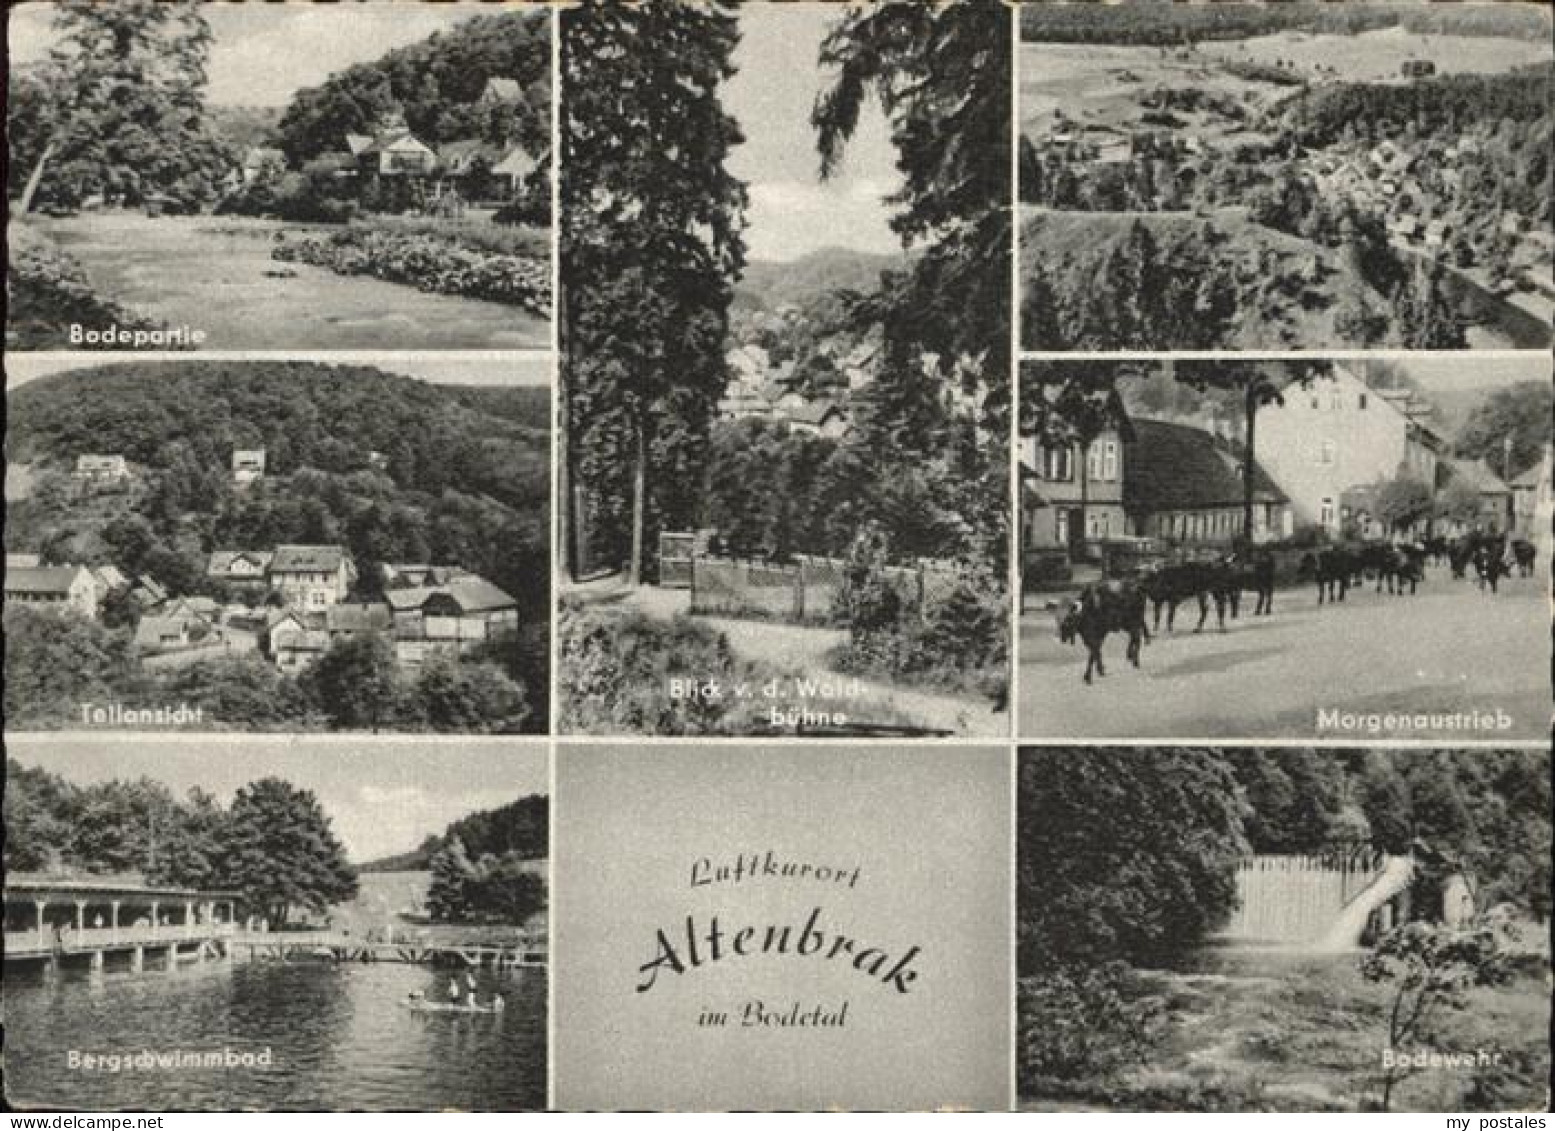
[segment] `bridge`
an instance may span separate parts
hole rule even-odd
[[[523,932],[504,942],[470,942],[427,938],[390,941],[378,941],[337,933],[311,932],[243,932],[230,937],[226,944],[232,952],[254,960],[324,960],[338,962],[389,962],[508,969],[548,966],[548,944],[544,936]]]

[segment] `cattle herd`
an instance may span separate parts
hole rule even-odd
[[[1168,632],[1173,631],[1178,606],[1195,601],[1200,614],[1192,632],[1202,632],[1212,607],[1221,632],[1228,612],[1233,619],[1239,615],[1244,594],[1255,594],[1254,616],[1272,615],[1277,570],[1274,553],[1269,548],[1238,549],[1212,560],[1147,563],[1123,578],[1113,578],[1086,585],[1076,595],[1049,605],[1056,613],[1061,643],[1082,642],[1086,650],[1085,683],[1105,673],[1101,647],[1110,633],[1127,636],[1126,659],[1139,668],[1141,646],[1160,630],[1163,608]],[[1435,537],[1415,543],[1368,542],[1330,545],[1303,553],[1297,565],[1296,578],[1317,585],[1318,605],[1344,601],[1347,592],[1374,580],[1376,593],[1414,594],[1428,564],[1449,564],[1454,579],[1464,579],[1472,566],[1479,589],[1496,593],[1499,581],[1516,571],[1525,578],[1533,575],[1536,550],[1532,542],[1496,533],[1473,532],[1456,538]]]

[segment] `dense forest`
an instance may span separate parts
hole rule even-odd
[[[1218,2],[1199,4],[1165,4],[1150,0],[1126,0],[1118,4],[1030,4],[1021,9],[1021,33],[1024,41],[1153,45],[1187,44],[1200,41],[1240,39],[1289,31],[1348,34],[1399,27],[1411,32],[1548,40],[1550,32],[1549,12],[1530,4],[1463,5],[1443,4],[1326,3],[1315,0],[1291,0],[1277,4]]]
[[[387,53],[379,60],[350,67],[319,86],[298,91],[276,127],[277,141],[293,167],[343,148],[345,133],[371,134],[380,115],[396,107],[403,110],[406,123],[419,138],[432,145],[475,137],[492,143],[515,142],[538,154],[549,147],[550,66],[549,13],[539,9],[478,15],[428,39]],[[518,81],[524,95],[517,104],[483,104],[479,99],[491,77]]]
[[[1019,949],[1022,971],[1117,959],[1150,965],[1179,963],[1223,924],[1234,907],[1236,860],[1249,853],[1314,854],[1368,847],[1391,854],[1415,853],[1425,885],[1440,880],[1439,867],[1463,868],[1475,881],[1481,908],[1506,902],[1543,921],[1550,915],[1551,807],[1548,752],[1537,751],[1202,750],[1096,750],[1080,763],[1058,751],[1022,753],[1018,839]]]
[[[298,910],[318,912],[356,896],[357,876],[315,795],[276,778],[261,779],[239,789],[227,806],[198,788],[179,798],[165,784],[148,778],[77,784],[45,770],[7,758],[4,810],[6,867],[16,872],[43,872],[59,878],[134,873],[152,884],[241,891],[243,912],[264,916],[277,928]]]
[[[549,853],[549,800],[544,796],[530,795],[494,809],[476,811],[449,824],[442,834],[428,836],[414,850],[362,864],[361,872],[384,872],[426,869],[435,855],[457,838],[472,855],[513,853],[525,860],[544,859]]]
[[[368,725],[394,717],[459,730],[491,710],[526,716],[528,728],[544,727],[548,639],[549,390],[443,387],[365,367],[293,363],[176,362],[115,364],[38,379],[9,394],[7,444],[10,461],[28,467],[33,489],[7,508],[7,549],[40,553],[47,562],[115,566],[133,577],[150,577],[176,596],[231,596],[204,574],[207,555],[217,549],[269,550],[280,544],[341,544],[359,571],[354,600],[376,599],[382,588],[381,562],[458,565],[492,582],[518,601],[519,632],[491,641],[485,656],[512,685],[494,683],[478,672],[449,673],[482,681],[449,699],[430,687],[392,708],[360,701],[361,672],[383,664],[377,649],[337,657],[338,663],[305,673],[301,687],[248,656],[198,663],[176,672],[140,673],[129,643],[140,611],[130,601],[106,605],[100,622],[65,623],[61,615],[30,609],[7,610],[7,704],[45,724],[76,711],[74,696],[112,688],[123,698],[174,691],[231,723],[305,724],[321,712],[336,725]],[[71,477],[75,457],[84,453],[124,454],[132,472],[127,483],[84,489]],[[235,448],[264,448],[265,477],[242,488],[233,483],[229,465]]]

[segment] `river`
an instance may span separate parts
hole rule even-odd
[[[203,348],[210,350],[507,350],[549,348],[549,323],[519,308],[493,302],[417,291],[414,287],[361,276],[343,276],[314,265],[274,261],[269,255],[277,232],[308,227],[247,218],[179,217],[150,218],[131,213],[95,213],[66,218],[31,220],[80,263],[98,294],[154,321],[207,332]]]
[[[12,1105],[80,1110],[514,1110],[543,1108],[546,1100],[546,980],[544,970],[479,971],[477,994],[483,1004],[500,991],[508,1004],[501,1015],[414,1014],[400,1005],[412,989],[442,998],[450,972],[406,964],[334,964],[322,962],[249,962],[239,959],[185,968],[176,974],[114,972],[95,977],[73,967],[49,983],[39,971],[7,968],[4,991],[6,1094]],[[70,1050],[94,1054],[226,1050],[254,1052],[271,1049],[270,1067],[91,1070],[68,1067]]]

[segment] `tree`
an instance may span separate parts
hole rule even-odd
[[[1192,749],[1151,750],[1148,757],[1133,749],[1096,748],[1078,762],[1058,750],[1023,750],[1019,766],[1017,814],[1018,966],[1026,974],[1071,964],[1094,965],[1116,958],[1143,964],[1168,963],[1184,954],[1227,920],[1235,904],[1235,865],[1246,849],[1236,781],[1225,761],[1213,753]]]
[[[469,886],[477,874],[461,838],[453,835],[429,860],[430,881],[426,901],[427,913],[432,920],[447,922],[462,922],[469,913]]]
[[[335,726],[376,728],[391,720],[399,699],[396,660],[392,643],[378,633],[370,631],[336,640],[302,677],[313,697]]]
[[[416,677],[413,690],[415,704],[431,729],[441,731],[475,731],[517,728],[528,713],[523,690],[499,670],[490,664],[463,662],[455,656],[435,654],[425,661]]]
[[[294,910],[317,912],[354,898],[358,890],[357,875],[333,829],[331,820],[311,791],[301,789],[272,776],[239,788],[229,809],[225,849],[220,865],[221,885],[241,892],[244,904],[264,914],[272,928],[283,928]]]
[[[1459,456],[1469,459],[1481,459],[1504,477],[1510,478],[1539,463],[1555,429],[1555,392],[1548,381],[1523,381],[1494,391],[1471,411],[1458,434],[1456,447]]]
[[[65,0],[57,6],[54,25],[57,41],[39,81],[48,92],[41,115],[49,127],[17,209],[26,214],[40,190],[67,203],[94,191],[136,203],[158,191],[198,201],[211,198],[229,158],[204,119],[204,87],[212,37],[200,4],[157,0],[122,0],[110,5],[78,0]]]
[[[1011,209],[1011,158],[990,161],[989,154],[1009,154],[1011,23],[1006,8],[993,0],[943,5],[893,0],[845,9],[822,43],[819,63],[834,79],[818,97],[812,114],[823,179],[836,171],[870,98],[878,102],[888,123],[902,185],[892,197],[891,227],[913,254],[909,268],[888,274],[877,291],[857,304],[856,322],[878,324],[882,331],[881,365],[850,441],[867,451],[883,481],[927,459],[946,465],[955,478],[975,477],[989,496],[998,492],[1008,464]],[[973,514],[972,550],[1001,564],[1007,551],[1007,506]],[[960,452],[949,449],[955,425],[941,405],[952,389],[976,401],[975,428],[963,431]]]
[[[1379,518],[1390,533],[1412,528],[1432,515],[1435,503],[1433,491],[1429,485],[1406,473],[1402,473],[1394,478],[1383,482],[1377,490],[1376,503]]]
[[[1469,989],[1502,985],[1512,977],[1512,968],[1501,938],[1515,929],[1502,917],[1489,917],[1466,930],[1413,921],[1385,934],[1361,962],[1361,973],[1366,980],[1392,988],[1385,1051],[1406,1054],[1412,1051],[1411,1046],[1432,1036],[1431,1025],[1444,1009],[1462,1009]],[[1385,1061],[1379,1101],[1380,1111],[1390,1111],[1393,1094],[1400,1079],[1410,1071],[1391,1057]]]
[[[562,129],[562,331],[566,450],[563,456],[570,568],[577,569],[578,530],[592,532],[590,549],[627,557],[632,584],[643,581],[647,542],[655,525],[688,519],[700,475],[683,484],[667,469],[680,465],[695,471],[726,377],[722,353],[734,280],[743,266],[742,220],[746,189],[724,168],[730,149],[740,141],[739,129],[717,99],[738,37],[732,3],[668,0],[629,6],[591,0],[563,14],[562,72],[568,94]],[[587,501],[587,514],[576,514],[573,493]]]

